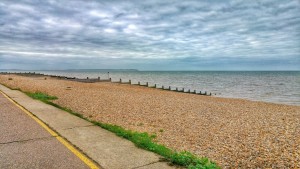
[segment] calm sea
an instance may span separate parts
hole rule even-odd
[[[88,77],[92,78],[96,78],[99,76],[104,79],[105,78],[111,77],[113,81],[117,81],[121,78],[123,82],[131,79],[133,83],[137,83],[139,81],[143,83],[149,82],[150,86],[156,84],[160,87],[163,85],[166,87],[171,86],[173,90],[175,87],[199,91],[205,91],[213,93],[215,97],[242,98],[252,100],[285,104],[294,105],[300,105],[300,71],[110,71],[108,75],[107,70],[67,70],[61,71],[34,71],[40,73],[73,77],[84,78]]]

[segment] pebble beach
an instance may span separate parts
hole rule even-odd
[[[70,81],[47,77],[28,77],[13,75],[0,75],[0,83],[13,88],[19,88],[23,91],[36,92],[40,92],[59,97],[53,102],[78,112],[88,118],[105,123],[114,124],[135,131],[152,133],[157,135],[156,141],[178,151],[182,151],[187,150],[199,156],[204,156],[214,161],[223,168],[300,168],[300,106],[295,106],[237,99],[225,98],[188,94],[143,87],[134,85],[105,82],[93,83],[83,83]]]

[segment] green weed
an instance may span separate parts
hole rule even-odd
[[[25,92],[25,94],[26,94],[34,99],[40,100],[45,102],[46,101],[58,99],[56,96],[50,96],[44,93],[40,92],[31,93],[29,92]]]

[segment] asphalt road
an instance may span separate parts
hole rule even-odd
[[[34,120],[19,108],[11,102],[0,93],[0,169],[12,168],[16,169],[21,168],[31,168],[29,169],[38,168],[49,169],[55,168],[72,169],[74,168],[79,169],[90,168],[66,147],[47,131]]]

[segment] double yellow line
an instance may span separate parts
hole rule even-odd
[[[80,159],[89,167],[92,169],[99,169],[99,167],[91,160],[85,155],[78,150],[71,144],[65,139],[63,137],[59,136],[59,134],[46,125],[46,124],[35,116],[30,112],[24,108],[19,104],[12,99],[10,97],[0,90],[0,93],[10,101],[24,112],[33,119],[46,130],[59,141],[66,147],[74,154]]]

